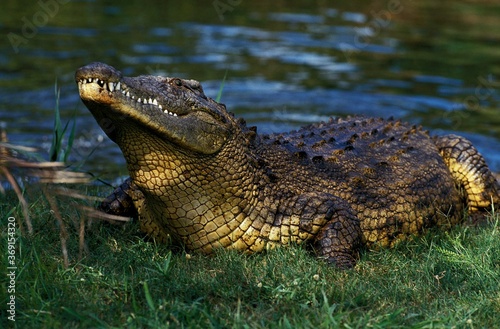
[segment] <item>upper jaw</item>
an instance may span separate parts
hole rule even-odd
[[[84,100],[88,98],[89,90],[94,89],[99,89],[103,91],[107,91],[110,95],[119,96],[118,92],[127,100],[130,102],[135,102],[139,105],[151,105],[157,108],[167,115],[177,116],[177,113],[174,113],[163,107],[156,97],[138,96],[134,94],[134,91],[130,92],[130,88],[122,81],[115,82],[107,81],[97,78],[86,78],[78,81],[78,88],[79,86],[80,95]]]
[[[176,116],[179,114],[172,112],[164,105],[162,105],[158,98],[149,96],[137,88],[129,87],[129,84],[134,85],[133,79],[122,77],[121,72],[108,65],[101,63],[92,63],[77,70],[75,78],[78,85],[81,98],[85,101],[91,101],[105,104],[120,101],[142,106],[146,105],[150,105],[158,109],[165,114]]]

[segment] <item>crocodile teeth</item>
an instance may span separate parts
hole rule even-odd
[[[177,115],[176,113],[173,113],[167,110],[162,111],[166,114],[174,116],[178,116]]]
[[[107,82],[103,80],[96,78],[85,78],[79,81],[80,86],[81,85],[93,83],[94,83],[98,85],[103,88],[107,89],[110,93],[117,90],[121,90],[121,84],[120,82],[115,83],[111,82]],[[122,94],[123,92],[125,95],[125,90],[122,90]]]
[[[120,82],[114,83],[112,82],[108,82],[108,90],[112,92],[115,90],[120,90],[121,86]]]

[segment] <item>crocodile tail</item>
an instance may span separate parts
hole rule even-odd
[[[473,145],[470,141],[462,137],[454,135],[447,135],[445,136],[434,137],[434,141],[444,161],[448,167],[456,183],[464,189],[470,211],[475,211],[489,208],[493,205],[500,205],[500,184],[488,167],[483,157]]]

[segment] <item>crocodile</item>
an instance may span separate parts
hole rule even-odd
[[[181,245],[189,251],[209,254],[219,248],[234,249],[247,253],[259,252],[279,246],[306,242],[318,257],[339,268],[353,268],[363,248],[391,247],[399,241],[420,234],[427,228],[435,226],[446,229],[464,220],[466,213],[479,214],[500,203],[500,185],[475,147],[466,139],[457,135],[432,136],[421,127],[393,119],[357,117],[335,118],[286,133],[262,134],[227,110],[224,105],[206,96],[200,83],[194,80],[148,75],[125,77],[116,69],[104,63],[92,63],[78,69],[75,76],[81,98],[107,136],[119,146],[125,158],[130,177],[100,204],[99,209],[112,214],[138,217],[141,230],[154,239]]]

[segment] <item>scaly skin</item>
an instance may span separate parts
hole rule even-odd
[[[226,107],[205,96],[198,81],[154,76],[124,77],[115,69],[103,63],[93,63],[77,70],[76,76],[81,98],[107,135],[120,146],[127,163],[130,178],[100,205],[101,209],[111,214],[138,215],[143,231],[160,240],[173,239],[192,251],[210,253],[216,248],[229,248],[251,253],[281,245],[311,241],[320,257],[341,268],[354,267],[360,247],[392,246],[396,242],[436,225],[447,227],[460,222],[467,206],[471,212],[478,212],[500,201],[498,184],[479,153],[468,141],[458,136],[430,137],[420,128],[399,121],[361,118],[338,119],[309,126],[294,132],[262,136],[226,111]]]

